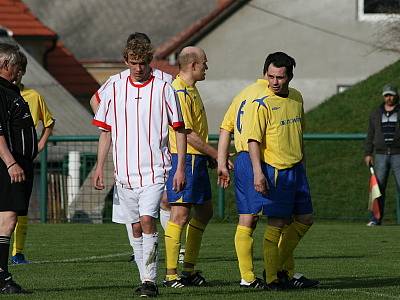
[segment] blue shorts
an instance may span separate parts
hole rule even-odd
[[[168,202],[172,204],[178,203],[202,204],[206,201],[211,200],[211,188],[207,166],[207,156],[201,155],[186,154],[185,165],[186,184],[183,190],[177,193],[173,190],[173,178],[176,171],[177,163],[177,154],[172,154],[172,168],[170,171],[166,186],[167,186],[167,190]]]
[[[250,157],[248,152],[240,152],[237,156],[234,163],[235,194],[236,198],[236,205],[238,214],[257,214],[261,212],[266,201],[265,197],[264,197],[254,189],[254,179],[251,161]]]
[[[279,170],[263,162],[262,167],[263,172],[267,179],[269,186],[269,191],[265,198],[266,202],[263,207],[263,213],[270,217],[285,218],[289,218],[295,215],[311,214],[313,211],[309,186],[304,167],[302,163],[298,163],[292,167],[287,169]]]

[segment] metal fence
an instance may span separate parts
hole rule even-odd
[[[29,215],[31,220],[43,222],[87,222],[96,223],[109,222],[111,218],[113,173],[113,166],[111,152],[107,159],[104,170],[106,189],[102,191],[93,190],[91,183],[91,174],[96,161],[98,136],[51,136],[48,144],[35,163],[35,181],[32,195]],[[233,188],[225,191],[216,187],[215,172],[211,172],[214,195],[218,195],[216,201],[216,214],[219,219],[225,219],[234,213]],[[311,142],[316,141],[359,141],[365,139],[365,134],[305,134],[304,139]],[[217,143],[218,135],[210,135],[210,142]],[[396,215],[399,222],[400,216]]]

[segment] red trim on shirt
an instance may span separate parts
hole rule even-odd
[[[95,96],[98,103],[102,102],[101,101],[100,97],[99,96],[98,91],[96,91]]]
[[[111,131],[111,126],[107,124],[104,122],[94,119],[93,118],[92,123],[93,125],[101,128],[102,129],[103,129],[107,131]]]
[[[117,117],[116,112],[116,96],[115,85],[115,81],[113,84],[113,88],[114,106],[114,115],[115,133],[115,141],[114,145],[115,161],[115,172],[117,176],[118,174],[118,154],[116,146],[117,145],[118,135]]]
[[[154,77],[152,74],[149,79],[145,82],[140,84],[135,84],[137,83],[133,82],[131,76],[128,76],[129,80],[129,81],[133,87],[134,86],[136,88],[140,88],[144,87],[150,83],[154,78]]]
[[[152,112],[152,108],[153,92],[154,80],[151,85],[150,100],[149,116],[148,131],[148,137],[150,152],[150,157],[152,176],[152,182],[154,185],[155,181],[155,178],[153,164],[153,155],[151,145],[151,128]]]
[[[128,92],[128,80],[126,80],[125,100],[125,158],[126,162],[125,163],[127,179],[129,186],[130,189],[131,187],[131,186],[128,167],[129,166],[128,155],[128,133],[127,114],[127,110]]]
[[[180,121],[181,122],[174,122],[172,125],[173,129],[176,130],[180,128],[185,127],[185,126],[184,122]]]

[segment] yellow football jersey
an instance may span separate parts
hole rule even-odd
[[[242,139],[243,123],[243,117],[245,109],[244,110],[245,106],[258,96],[260,94],[267,91],[268,85],[268,81],[264,79],[258,79],[256,82],[250,85],[245,88],[234,98],[225,115],[220,127],[225,130],[234,134],[234,141],[235,147],[237,152],[248,151],[248,146],[247,139]]]
[[[284,169],[289,168],[302,160],[303,156],[303,135],[304,119],[303,100],[300,92],[290,87],[287,99],[276,95],[269,88],[265,92],[258,95],[256,99],[253,99],[249,105],[246,105],[243,122],[243,136],[247,141],[251,139],[259,142],[261,150],[261,160],[267,163],[278,169]]]
[[[182,113],[185,125],[185,129],[191,130],[198,134],[201,139],[208,144],[208,127],[207,118],[203,103],[199,93],[196,87],[191,87],[186,84],[178,75],[172,84],[173,88],[174,88],[180,103]],[[169,126],[169,137],[170,149],[171,153],[177,153],[176,140],[175,133],[173,129]],[[187,143],[187,154],[200,154],[205,155],[193,147]]]
[[[27,88],[22,85],[21,84],[20,89],[21,95],[28,104],[32,117],[35,128],[41,120],[44,127],[49,127],[54,121],[53,117],[48,108],[43,97],[34,89]]]

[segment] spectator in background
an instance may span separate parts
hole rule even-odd
[[[371,214],[370,222],[366,226],[372,226],[381,225],[383,216],[385,201],[385,191],[390,169],[392,169],[396,180],[397,192],[400,193],[400,148],[399,107],[398,103],[399,97],[397,88],[391,84],[387,84],[383,88],[382,96],[383,94],[384,101],[380,106],[371,113],[369,120],[369,126],[367,136],[365,143],[365,162],[367,166],[373,165],[374,169],[382,195],[379,199],[379,205],[381,218],[378,220]]]
[[[26,71],[27,61],[25,54],[21,53],[21,60],[20,67],[15,84],[19,87],[21,95],[28,104],[35,127],[37,127],[40,121],[42,122],[43,128],[38,144],[38,152],[42,151],[46,144],[48,139],[52,132],[55,122],[55,121],[50,112],[43,97],[35,90],[24,86],[21,81]],[[24,258],[25,257],[23,253],[24,249],[27,232],[28,216],[27,217],[28,209],[22,212],[18,216],[17,224],[14,231],[12,256],[11,260],[12,264],[26,264],[30,262]]]

